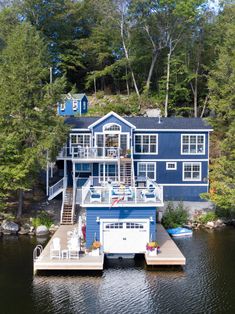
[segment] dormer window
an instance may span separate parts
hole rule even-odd
[[[103,131],[116,131],[120,132],[121,130],[121,129],[120,125],[113,123],[109,123],[111,124],[107,124],[103,127]]]
[[[77,100],[73,100],[73,105],[72,103],[73,109],[75,112],[78,108],[78,104]]]
[[[65,111],[66,103],[64,102],[60,104],[62,105],[60,106],[61,110],[61,111]]]

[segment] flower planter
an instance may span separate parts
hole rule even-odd
[[[155,248],[155,249],[151,251],[149,249],[148,254],[150,256],[156,256],[157,254],[157,248]]]
[[[100,250],[98,247],[97,249],[93,249],[91,252],[91,256],[95,256],[93,257],[98,256],[100,255]]]

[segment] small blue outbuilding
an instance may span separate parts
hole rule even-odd
[[[86,95],[87,94],[82,93],[78,94],[73,94],[69,93],[61,96],[62,100],[58,103],[57,111],[59,116],[68,116],[83,115],[87,113],[88,109],[88,99]]]

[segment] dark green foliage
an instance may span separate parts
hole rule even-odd
[[[48,213],[48,212],[41,210],[43,211],[41,211],[37,213],[37,217],[33,218],[32,219],[32,223],[33,227],[37,228],[37,227],[41,225],[45,225],[47,228],[51,228],[50,227],[53,223],[52,217]]]
[[[205,224],[210,221],[214,221],[218,219],[218,217],[216,213],[214,212],[210,212],[212,211],[205,213],[199,216],[198,219],[199,222]]]
[[[167,207],[162,220],[162,224],[163,224],[165,228],[174,228],[179,227],[186,223],[188,219],[188,213],[186,209],[184,208],[183,203],[178,203],[177,207],[176,205],[175,207],[172,202],[168,202]]]

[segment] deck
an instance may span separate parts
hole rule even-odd
[[[61,241],[61,250],[67,249],[67,232],[73,230],[77,225],[61,225],[52,237],[46,246],[43,250],[39,258],[34,263],[34,274],[39,270],[102,270],[104,262],[104,253],[99,256],[95,257],[87,255],[81,255],[79,259],[50,259],[50,248],[52,241],[53,237],[59,237]]]
[[[179,249],[175,243],[168,234],[167,232],[161,224],[157,224],[157,235],[156,239],[160,246],[160,253],[155,256],[150,256],[146,254],[145,253],[145,258],[147,265],[160,265],[185,265],[186,263],[186,259]]]

